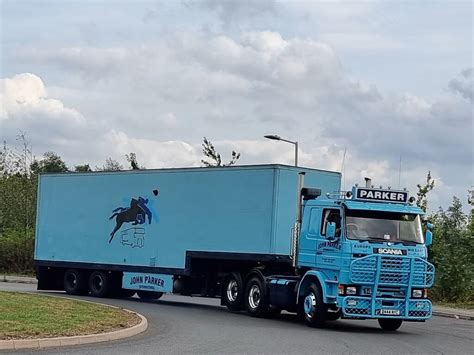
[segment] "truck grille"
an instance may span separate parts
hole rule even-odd
[[[359,259],[353,260],[351,264],[351,279],[352,283],[361,284],[377,284],[381,286],[419,287],[424,288],[431,287],[434,280],[434,266],[430,263],[420,258],[401,257],[380,255],[370,255]]]
[[[376,299],[372,302],[372,298],[354,296],[344,297],[342,308],[344,315],[351,317],[376,318],[391,317],[390,315],[385,316],[382,310],[389,309],[397,312],[396,317],[418,319],[426,319],[431,317],[431,302],[428,300],[420,300],[388,299],[386,298]]]

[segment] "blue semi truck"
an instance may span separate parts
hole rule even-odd
[[[217,168],[195,168],[83,173],[43,174],[39,178],[35,257],[39,290],[64,290],[70,294],[90,294],[97,297],[129,297],[135,294],[146,300],[158,299],[165,293],[207,297],[220,297],[222,305],[235,312],[243,310],[256,317],[268,316],[284,310],[297,313],[311,326],[322,326],[326,321],[339,319],[377,319],[384,330],[397,330],[404,321],[424,321],[431,317],[432,307],[426,292],[434,282],[434,266],[427,261],[427,248],[432,242],[431,230],[422,233],[421,218],[423,211],[413,205],[407,191],[374,188],[368,180],[364,187],[355,186],[351,191],[340,191],[341,173],[280,165],[260,165]]]

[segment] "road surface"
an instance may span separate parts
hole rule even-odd
[[[118,306],[136,311],[146,316],[149,322],[149,329],[140,335],[119,341],[82,346],[14,353],[49,354],[178,354],[188,353],[211,354],[320,354],[360,353],[409,354],[474,354],[474,321],[460,320],[450,318],[434,317],[425,323],[404,323],[398,332],[391,333],[383,332],[376,321],[355,321],[341,320],[329,323],[327,329],[312,329],[299,322],[294,315],[284,314],[274,319],[256,319],[243,314],[234,314],[221,307],[218,300],[165,295],[160,301],[144,303],[135,298],[127,300],[109,299],[97,299],[89,297],[77,297]],[[0,290],[21,291],[35,291],[35,285],[0,283]],[[59,295],[66,295],[63,293],[53,293]]]

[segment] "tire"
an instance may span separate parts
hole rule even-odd
[[[342,313],[341,309],[334,310],[328,309],[326,315],[326,320],[329,321],[335,321],[339,319],[341,317]]]
[[[100,298],[108,296],[110,289],[110,280],[106,272],[102,271],[95,271],[90,274],[89,280],[89,289],[91,296],[96,297],[100,297]]]
[[[87,288],[85,283],[84,276],[82,272],[76,269],[69,269],[65,271],[63,283],[64,289],[67,294],[74,295],[80,295],[86,293]]]
[[[308,326],[315,327],[322,327],[327,319],[327,310],[328,308],[326,304],[324,304],[323,299],[321,288],[318,284],[312,283],[304,292],[299,301],[300,313]]]
[[[381,328],[386,331],[396,331],[402,325],[403,321],[399,319],[381,318],[377,320]]]
[[[163,295],[163,293],[161,292],[147,291],[137,291],[137,294],[141,300],[147,301],[151,301],[156,300],[162,297]]]
[[[226,306],[230,311],[235,312],[240,311],[243,307],[243,302],[244,288],[242,278],[239,273],[231,273],[225,280],[223,286],[221,298],[222,304]]]
[[[245,308],[250,315],[254,317],[264,317],[268,315],[269,311],[268,293],[264,282],[261,277],[253,276],[248,281],[245,288],[244,298],[244,302]]]

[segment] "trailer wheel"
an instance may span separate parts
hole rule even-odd
[[[110,289],[109,284],[110,281],[108,275],[103,271],[95,271],[90,274],[89,280],[89,288],[91,296],[98,297],[106,297],[108,294]]]
[[[240,274],[234,272],[229,275],[226,279],[223,286],[221,298],[222,298],[222,304],[226,306],[229,310],[233,312],[237,312],[241,310],[243,306],[243,296],[244,290],[242,278]]]
[[[160,292],[148,291],[137,291],[137,296],[138,294],[139,298],[145,301],[151,301],[156,300],[162,297],[164,293]]]
[[[322,327],[327,319],[327,305],[323,301],[322,292],[320,286],[312,282],[305,291],[300,300],[299,304],[301,313],[307,325],[314,327]]]
[[[263,317],[268,315],[269,309],[268,294],[264,282],[261,278],[257,276],[252,276],[248,281],[245,290],[244,297],[244,301],[245,307],[247,311],[251,316],[258,317]]]
[[[73,295],[79,295],[85,293],[87,289],[85,282],[83,273],[76,269],[68,269],[64,274],[64,279],[63,283],[64,289],[68,294]]]
[[[381,318],[377,320],[379,324],[382,329],[388,331],[394,331],[398,329],[402,324],[403,320],[399,319]]]

